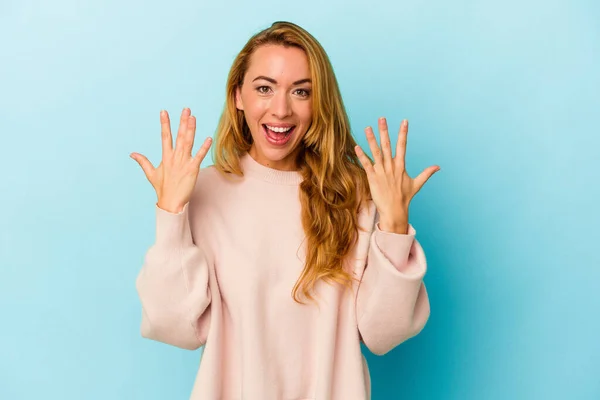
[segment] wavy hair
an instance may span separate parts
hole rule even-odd
[[[344,259],[356,243],[359,226],[358,215],[362,201],[370,196],[366,174],[353,150],[356,144],[352,136],[349,121],[330,60],[319,42],[304,29],[290,22],[279,21],[252,36],[234,60],[228,76],[226,88],[226,103],[217,128],[213,159],[215,166],[220,172],[243,175],[240,165],[240,157],[250,150],[253,140],[243,112],[237,109],[235,103],[236,90],[242,86],[252,55],[262,45],[277,45],[300,48],[307,55],[313,88],[312,93],[312,117],[311,124],[301,143],[298,158],[302,180],[299,190],[302,211],[301,219],[306,238],[306,258],[304,268],[291,293],[293,299],[299,303],[298,291],[310,300],[315,300],[311,293],[319,278],[329,283],[337,282],[350,289],[354,278],[344,267]]]

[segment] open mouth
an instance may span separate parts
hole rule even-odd
[[[262,125],[266,137],[269,142],[274,145],[283,145],[287,143],[291,137],[292,134],[295,130],[296,126],[293,126],[284,128],[276,127],[270,127],[265,124]]]

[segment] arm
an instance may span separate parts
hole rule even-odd
[[[367,262],[357,294],[357,319],[359,332],[365,344],[373,354],[383,355],[404,341],[418,334],[424,327],[430,315],[430,304],[423,280],[426,270],[426,259],[422,248],[415,238],[416,231],[409,223],[407,235],[385,232],[380,229],[379,223],[376,223],[370,238]]]
[[[136,287],[142,306],[141,336],[190,350],[197,349],[205,343],[210,322],[210,312],[211,294],[209,286],[209,268],[204,254],[193,241],[189,221],[188,202],[180,213],[171,213],[156,206],[156,240],[146,254],[142,268],[136,280]]]
[[[414,179],[409,176],[405,168],[406,148],[408,129],[408,120],[403,120],[399,131],[395,157],[393,156],[386,118],[380,118],[378,124],[381,140],[381,149],[378,144],[372,128],[368,127],[365,132],[373,157],[373,162],[358,145],[354,149],[366,172],[371,198],[378,213],[382,216],[383,224],[379,225],[376,218],[375,227],[370,236],[367,257],[367,266],[363,269],[362,279],[358,289],[356,307],[358,328],[363,341],[373,353],[383,355],[404,341],[418,334],[427,322],[430,312],[429,300],[423,280],[426,270],[426,262],[423,250],[415,238],[416,231],[408,223],[408,214],[410,202],[432,175],[440,170],[440,166],[432,166],[423,171]],[[381,228],[395,230],[398,233],[382,232]]]

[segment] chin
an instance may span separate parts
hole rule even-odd
[[[284,170],[294,169],[290,164],[295,164],[295,160],[299,144],[290,143],[290,147],[286,146],[282,148],[274,148],[268,144],[254,142],[256,147],[254,151],[256,156],[257,161],[263,164],[270,164],[271,167],[275,169]]]
[[[294,152],[295,148],[285,149],[276,149],[269,147],[264,147],[264,146],[260,149],[264,157],[271,161],[281,161],[291,156]]]

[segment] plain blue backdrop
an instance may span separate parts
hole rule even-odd
[[[422,333],[381,358],[366,352],[372,373],[374,399],[600,399],[600,259],[598,254],[600,129],[600,6],[594,1],[398,1],[209,2],[105,1],[57,0],[52,2],[4,0],[1,4],[0,165],[0,399],[94,400],[188,399],[202,350],[191,352],[140,338],[141,311],[134,284],[145,253],[154,240],[154,191],[129,153],[145,153],[157,166],[161,154],[159,109],[168,109],[176,129],[181,110],[187,105],[198,118],[196,150],[205,137],[213,135],[223,105],[226,76],[233,58],[252,34],[278,20],[292,20],[309,30],[326,48],[335,69],[356,138],[366,147],[363,129],[384,115],[395,128],[404,117],[410,121],[406,168],[413,177],[430,164],[442,166],[411,203],[410,218],[430,262],[426,281],[431,303],[431,318]]]

